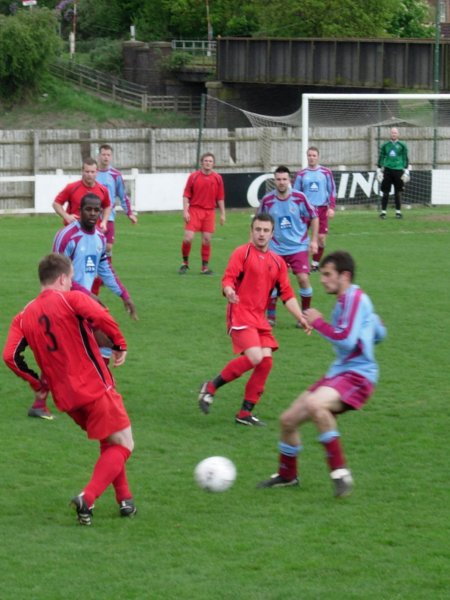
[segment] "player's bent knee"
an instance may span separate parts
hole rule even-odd
[[[246,350],[245,354],[250,361],[254,367],[260,364],[262,361],[264,357],[263,353],[261,348],[253,347]]]
[[[320,407],[319,403],[314,395],[315,394],[311,394],[306,398],[305,399],[305,406],[309,414],[313,417],[314,414],[318,411]]]
[[[282,431],[287,432],[295,431],[297,427],[299,422],[295,415],[294,415],[292,411],[288,410],[281,414],[279,421]]]

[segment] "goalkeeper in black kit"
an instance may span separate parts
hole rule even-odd
[[[390,133],[390,139],[381,146],[378,163],[377,178],[381,184],[382,200],[382,209],[380,215],[380,219],[385,219],[387,215],[386,211],[391,187],[394,186],[394,197],[396,213],[396,218],[402,219],[401,206],[401,195],[404,189],[404,184],[409,182],[410,178],[408,152],[407,145],[403,142],[399,140],[399,130],[396,128],[391,128]]]

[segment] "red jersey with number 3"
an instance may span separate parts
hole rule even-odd
[[[100,329],[112,339],[115,349],[126,350],[126,343],[117,325],[107,310],[84,293],[77,291],[65,292],[47,289],[27,305],[21,313],[14,318],[3,353],[3,357],[7,365],[19,376],[28,381],[35,391],[41,388],[40,378],[27,364],[22,353],[29,345],[44,376],[47,381],[56,406],[61,411],[71,411],[102,397],[106,391],[114,387],[114,380],[101,355],[91,327]]]
[[[271,251],[262,252],[255,247],[252,242],[237,248],[231,256],[222,280],[222,287],[231,286],[239,297],[239,302],[235,304],[229,303],[227,309],[227,321],[228,329],[250,327],[261,329],[270,329],[265,314],[271,293],[274,288],[279,289],[279,294],[284,302],[295,296],[289,280],[287,267],[284,259]]]

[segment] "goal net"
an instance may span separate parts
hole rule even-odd
[[[306,151],[309,146],[318,146],[320,153],[320,162],[333,170],[337,187],[338,203],[350,205],[379,204],[380,194],[376,171],[380,147],[390,136],[390,128],[398,127],[401,139],[408,145],[411,180],[405,187],[404,204],[432,204],[432,183],[437,174],[450,169],[450,94],[303,94],[300,109],[285,115],[266,115],[253,112],[208,96],[207,103],[206,123],[227,128],[234,141],[234,162],[237,170],[245,170],[257,159],[261,171],[270,172],[280,164],[284,164],[294,171],[306,165]],[[253,130],[253,134],[249,133],[249,125]],[[450,173],[443,177],[444,182]]]
[[[337,178],[338,198],[353,203],[378,200],[380,192],[375,173],[381,145],[389,139],[392,126],[399,129],[400,139],[407,144],[409,160],[411,167],[411,181],[406,185],[403,200],[405,204],[432,204],[432,193],[433,173],[450,168],[450,94],[304,94],[302,100],[302,161],[305,166],[307,148],[312,144],[322,149],[321,160],[338,173]]]

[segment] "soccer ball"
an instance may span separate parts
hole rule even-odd
[[[198,485],[204,490],[212,492],[222,492],[230,488],[236,478],[237,472],[234,463],[228,458],[220,456],[212,456],[201,461],[196,467],[194,471],[194,478]]]

